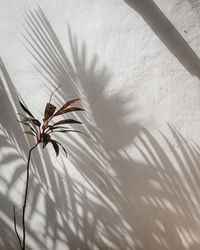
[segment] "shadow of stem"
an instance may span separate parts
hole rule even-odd
[[[200,78],[200,60],[194,51],[188,44],[185,40],[170,21],[156,4],[153,0],[142,0],[144,1],[136,0],[124,0],[130,7],[139,13],[144,20],[149,26],[157,36],[165,45],[169,50],[185,68],[189,73],[199,78]]]

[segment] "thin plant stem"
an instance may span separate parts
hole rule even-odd
[[[21,240],[18,233],[17,228],[16,219],[15,206],[13,207],[14,221],[14,226],[15,232],[17,236],[20,247],[21,248],[22,248],[21,241]]]
[[[22,246],[22,250],[25,250],[25,240],[26,236],[25,225],[25,212],[27,200],[28,191],[29,183],[29,172],[30,168],[29,165],[30,161],[31,153],[32,152],[34,148],[36,148],[39,143],[38,141],[37,144],[29,150],[28,160],[27,165],[27,169],[26,184],[25,192],[24,201],[22,216],[22,220],[23,234]]]
[[[25,217],[26,207],[27,199],[29,184],[29,178],[30,174],[29,173],[30,167],[29,167],[31,155],[31,153],[37,146],[40,142],[39,140],[35,145],[35,146],[30,149],[29,151],[27,164],[26,173],[26,183],[24,199],[22,215],[22,223],[23,235],[22,242],[17,231],[16,219],[15,212],[15,206],[14,209],[14,224],[15,232],[17,236],[20,246],[22,250],[25,250],[26,244],[25,246],[26,240],[26,234]]]
[[[62,81],[57,88],[52,92],[50,96],[49,103],[50,103],[53,95],[60,87],[63,83]]]

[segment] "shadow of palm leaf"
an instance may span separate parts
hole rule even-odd
[[[162,146],[147,130],[143,130],[137,121],[127,124],[124,118],[131,112],[135,112],[132,104],[129,110],[126,106],[132,103],[117,93],[112,95],[107,95],[107,88],[109,84],[110,76],[106,67],[99,67],[98,57],[94,55],[88,64],[88,54],[85,43],[80,44],[68,25],[68,34],[73,63],[69,61],[62,46],[42,10],[40,8],[35,11],[29,12],[26,17],[26,23],[33,34],[27,31],[26,40],[37,63],[41,67],[40,72],[52,86],[64,79],[63,90],[59,95],[58,100],[64,98],[64,93],[70,93],[71,96],[83,94],[87,102],[89,113],[88,117],[81,117],[87,125],[86,129],[92,140],[82,142],[79,137],[63,139],[66,144],[70,144],[70,156],[74,166],[84,179],[86,183],[82,188],[78,180],[69,176],[64,167],[65,177],[67,176],[68,194],[71,198],[71,211],[66,204],[67,218],[69,220],[69,210],[72,214],[72,220],[76,235],[83,235],[85,244],[91,249],[161,249],[186,249],[190,244],[190,240],[183,242],[184,234],[188,234],[194,242],[198,241],[196,233],[198,226],[196,222],[200,218],[195,202],[199,205],[196,185],[200,177],[196,173],[199,160],[198,152],[188,145],[186,141],[173,128],[169,128],[181,151],[176,151],[174,145],[163,135],[162,141],[173,153],[165,153]],[[135,160],[127,152],[126,147],[135,141],[139,140],[141,146],[135,144],[135,148],[140,152],[144,163]],[[75,249],[81,246],[76,242],[71,235],[66,236],[72,239],[70,248]],[[187,171],[192,173],[196,183],[195,186]],[[190,196],[190,192],[195,196],[193,200]],[[61,193],[60,199],[64,196],[65,192]],[[184,186],[186,182],[190,190]],[[82,215],[77,211],[82,209]],[[33,35],[38,35],[33,40]],[[176,171],[177,166],[181,171]],[[180,172],[183,171],[184,179]],[[57,55],[53,59],[51,55]],[[78,86],[78,91],[74,85]]]
[[[89,187],[87,192],[98,200],[97,204],[92,202],[94,211],[91,211],[94,218],[100,213],[106,213],[109,218],[113,213],[113,206],[118,209],[115,205],[109,204],[111,199],[114,204],[115,200],[108,195],[111,190],[119,195],[115,189],[116,181],[108,171],[112,171],[109,158],[113,158],[120,157],[120,149],[125,146],[133,140],[134,133],[140,129],[139,123],[123,124],[123,118],[128,114],[129,110],[123,109],[128,100],[123,99],[117,94],[109,98],[105,96],[106,89],[110,78],[109,74],[105,66],[98,69],[99,64],[97,55],[93,56],[87,67],[86,48],[85,42],[79,47],[76,37],[72,33],[68,25],[68,33],[73,63],[70,63],[58,39],[44,14],[39,7],[37,10],[28,12],[25,17],[26,23],[25,31],[26,46],[35,59],[40,68],[39,70],[44,78],[53,86],[62,80],[64,83],[62,87],[63,91],[59,96],[58,102],[64,98],[64,93],[69,93],[69,95],[75,97],[81,94],[86,97],[88,110],[89,115],[81,118],[86,125],[86,131],[92,139],[84,142],[78,137],[73,137],[69,136],[63,139],[65,144],[71,145],[68,150],[70,155],[71,161],[77,170]],[[103,239],[96,233],[98,240],[94,234],[90,236],[96,244],[107,249],[116,249],[116,245],[123,247],[125,243],[124,236],[126,229],[120,230],[123,224],[120,216],[115,213],[115,221],[118,225],[114,233],[112,226],[107,227],[105,221],[102,226],[107,228],[108,236],[106,236],[105,229],[96,225],[101,232]],[[73,215],[72,219],[75,229],[76,234],[84,234],[85,229],[81,226],[80,217],[80,212],[77,211],[77,207],[80,202],[74,189],[73,185],[77,186],[77,180],[74,179],[71,183],[71,187],[67,193],[71,198],[70,202]],[[120,138],[120,145],[115,140],[115,151],[111,152],[111,148],[116,137]],[[131,130],[133,137],[122,131],[124,125],[127,130]],[[91,103],[95,100],[97,102],[96,109],[93,109]],[[103,203],[107,206],[98,205],[98,203]],[[91,239],[88,244],[92,248]],[[87,224],[88,220],[81,219]],[[66,183],[70,184],[70,178]],[[114,121],[110,124],[111,118]],[[106,108],[108,112],[103,112]],[[86,207],[83,203],[81,207]],[[92,222],[92,228],[95,226]],[[93,147],[93,151],[89,150]],[[99,223],[100,219],[96,220]],[[108,240],[109,244],[105,243]],[[78,191],[78,195],[81,196]]]
[[[125,122],[129,112],[136,112],[132,100],[123,97],[122,93],[108,95],[107,90],[111,76],[105,66],[99,67],[99,59],[95,54],[88,65],[88,54],[85,43],[80,44],[68,26],[69,43],[71,48],[73,63],[70,63],[60,42],[40,7],[36,10],[28,12],[26,16],[25,36],[27,47],[37,62],[37,67],[48,84],[49,90],[59,82],[64,80],[64,83],[56,101],[61,104],[67,92],[70,97],[84,96],[89,115],[80,117],[86,124],[85,130],[90,136],[91,140],[82,140],[79,136],[62,138],[64,144],[69,145],[69,153],[73,171],[66,167],[66,161],[62,161],[61,165],[63,172],[53,168],[48,152],[44,152],[45,165],[35,159],[34,166],[32,188],[29,202],[32,206],[29,215],[29,221],[33,220],[36,214],[41,216],[44,221],[44,228],[39,239],[35,239],[38,245],[42,249],[60,249],[65,246],[71,249],[120,249],[142,249],[151,250],[170,249],[185,250],[199,246],[198,234],[199,230],[199,202],[198,198],[199,186],[199,171],[200,153],[198,145],[192,146],[172,127],[168,126],[171,133],[171,140],[163,134],[152,135],[149,131],[141,128],[139,122],[135,121],[129,123]],[[37,204],[43,198],[45,210],[38,209]],[[16,130],[12,122],[10,130],[10,136]],[[38,166],[47,172],[38,172]],[[14,142],[18,141],[20,137],[14,136]],[[35,235],[29,231],[30,236]],[[15,159],[14,154],[10,159]],[[12,105],[8,108],[13,110]],[[3,210],[3,214],[7,212]]]
[[[73,182],[68,182],[66,186],[63,176],[52,166],[48,152],[44,152],[46,165],[36,156],[36,151],[32,161],[32,168],[29,201],[29,210],[27,215],[29,223],[32,224],[33,230],[30,229],[28,225],[27,232],[29,236],[34,241],[38,248],[44,249],[47,245],[49,249],[54,249],[59,240],[71,246],[71,249],[77,249],[80,245],[84,245],[83,249],[87,249],[82,241],[69,227],[67,221],[67,217],[70,217],[69,214],[63,215],[63,209],[68,206],[68,202],[66,199],[66,190],[69,189],[69,194],[68,196],[73,204],[75,203],[72,189]],[[4,84],[1,78],[1,106],[4,112],[2,112],[3,118],[1,122],[1,142],[0,147],[2,154],[0,161],[5,170],[1,169],[1,183],[4,184],[5,198],[2,202],[6,208],[5,210],[3,206],[1,206],[2,216],[9,219],[7,234],[2,241],[2,248],[9,239],[8,236],[9,230],[13,230],[13,209],[14,203],[10,201],[16,200],[16,194],[9,198],[11,192],[17,188],[16,193],[20,193],[18,200],[22,203],[23,192],[21,193],[22,189],[18,187],[20,181],[23,177],[25,171],[24,164],[26,160],[27,149],[29,148],[28,142],[22,134],[22,130],[16,120],[16,113],[15,109],[19,107],[15,89],[10,77],[2,61],[1,62],[1,69],[4,74]],[[36,236],[34,226],[37,226],[37,223],[33,223],[35,217],[40,216],[39,223],[41,223],[44,218],[46,225],[39,235]],[[38,205],[40,199],[43,199],[45,204],[45,211],[41,211]],[[6,179],[7,175],[4,173],[8,172],[7,165],[11,166],[12,170],[10,179]],[[15,247],[10,246],[10,249],[15,249],[18,244],[16,240],[12,243]],[[58,215],[62,220],[62,224],[58,223]],[[5,90],[4,86],[5,84],[11,91]],[[21,228],[21,223],[17,220],[18,227]],[[5,230],[3,222],[1,231]],[[70,213],[70,209],[65,209],[65,211]],[[37,154],[40,155],[40,150],[37,150]],[[17,218],[21,217],[17,212]],[[59,188],[57,184],[57,179],[59,182]],[[74,215],[72,219],[76,219]],[[52,228],[54,229],[52,234]],[[6,150],[4,154],[4,149]]]
[[[136,205],[135,207],[136,225],[138,220],[143,221],[144,225],[136,231],[141,240],[144,249],[187,249],[193,245],[198,249],[200,244],[199,239],[199,221],[200,217],[199,208],[199,164],[200,160],[199,150],[193,145],[189,145],[179,132],[169,125],[172,136],[171,140],[161,133],[160,140],[162,144],[158,142],[158,136],[154,137],[145,129],[138,138],[138,142],[141,146],[135,145],[147,163],[143,170],[136,168],[138,172],[142,171],[136,176],[142,180],[137,185],[137,192],[133,192],[130,196],[135,196]],[[142,211],[137,210],[142,207]]]
[[[27,139],[22,134],[22,129],[17,122],[16,112],[19,108],[18,99],[18,95],[10,77],[2,60],[0,60],[0,68],[2,75],[0,79],[1,112],[2,114],[0,123],[1,129],[1,139],[0,143],[1,157],[0,161],[1,167],[1,194],[2,200],[1,204],[2,219],[8,218],[4,222],[4,223],[8,222],[9,229],[14,231],[13,224],[13,206],[20,206],[23,194],[19,185],[22,185],[21,181],[25,172],[26,155],[28,151],[29,144]],[[16,236],[12,243],[10,242],[10,238],[6,234],[3,238],[3,242],[9,246],[10,245],[10,249],[15,249],[18,244],[16,241]],[[27,232],[37,244],[43,246],[42,242],[36,234],[28,227]],[[3,223],[1,225],[1,231],[7,232],[5,227]],[[17,218],[18,226],[20,229],[21,224]],[[37,159],[35,162],[40,165],[40,161]],[[18,211],[16,216],[20,217]],[[36,173],[32,173],[32,175],[36,176]],[[13,243],[15,247],[11,247]]]

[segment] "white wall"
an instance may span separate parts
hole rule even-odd
[[[63,85],[52,101],[60,107],[67,99],[82,96],[82,104],[88,111],[84,114],[75,114],[76,118],[84,122],[83,129],[91,138],[75,135],[57,137],[68,149],[68,159],[62,154],[57,159],[50,145],[43,151],[41,146],[32,154],[31,171],[31,180],[26,218],[27,222],[27,245],[32,249],[45,249],[60,250],[65,249],[162,250],[200,250],[200,173],[199,169],[200,157],[199,139],[200,107],[199,81],[200,75],[199,43],[200,39],[200,3],[196,0],[103,0],[46,0],[38,1],[39,7],[34,0],[0,0],[0,7],[0,91],[0,121],[2,129],[0,136],[0,249],[17,249],[18,245],[13,228],[13,204],[17,206],[18,227],[21,234],[20,214],[23,201],[25,178],[25,165],[29,147],[35,144],[31,137],[22,135],[23,128],[17,123],[16,113],[21,111],[18,102],[18,95],[22,98],[31,111],[38,119],[42,119],[45,105],[48,100],[50,91],[62,81]]]

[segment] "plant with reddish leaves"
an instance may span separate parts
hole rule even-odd
[[[61,143],[56,140],[51,138],[51,134],[57,132],[64,133],[75,132],[87,135],[82,132],[78,130],[74,130],[67,127],[64,125],[71,124],[82,124],[81,122],[73,119],[67,119],[61,120],[52,124],[49,123],[52,122],[52,119],[58,116],[77,111],[84,111],[84,109],[77,107],[69,107],[74,103],[82,99],[80,98],[74,99],[67,102],[60,108],[59,107],[58,111],[55,105],[51,104],[51,100],[53,95],[55,91],[57,91],[61,84],[51,93],[49,101],[46,105],[44,113],[43,123],[36,119],[28,109],[19,101],[20,105],[24,111],[28,116],[20,113],[18,114],[24,118],[22,120],[18,121],[30,129],[23,132],[30,135],[35,137],[37,142],[29,151],[27,166],[26,173],[26,184],[24,200],[22,215],[22,220],[23,236],[21,240],[17,231],[16,219],[15,210],[14,206],[14,227],[21,249],[25,250],[25,240],[26,236],[25,225],[25,213],[27,198],[29,182],[29,166],[31,154],[32,150],[38,146],[38,144],[43,143],[43,148],[49,143],[51,143],[54,149],[57,157],[59,154],[59,147],[60,145],[67,156],[67,152]]]

